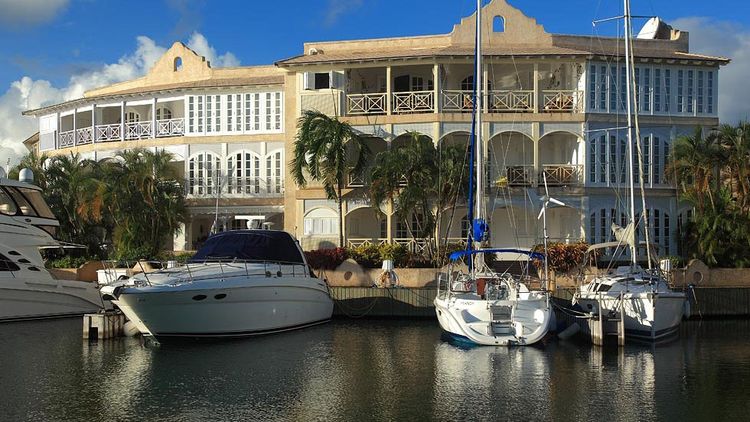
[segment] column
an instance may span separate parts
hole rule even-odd
[[[392,69],[390,65],[386,67],[386,111],[387,115],[391,115],[392,113]]]
[[[489,108],[488,105],[490,95],[489,94],[489,73],[487,69],[487,65],[483,63],[482,74],[482,92],[484,93],[484,97],[482,99],[482,113],[488,113]]]
[[[92,103],[91,120],[92,120],[91,127],[91,131],[92,143],[96,143],[96,105]]]
[[[539,182],[543,169],[540,164],[539,144],[540,142],[540,126],[539,122],[532,122],[532,139],[534,147],[533,148],[533,166],[534,168],[532,176],[532,186],[536,186]]]
[[[77,112],[77,108],[74,108],[73,115],[73,145],[76,146],[77,144],[78,139],[76,119]]]
[[[534,63],[533,74],[533,91],[534,89],[533,98],[533,107],[534,113],[540,113],[540,106],[539,77],[539,72],[538,63]]]
[[[54,149],[59,149],[60,147],[60,143],[59,138],[62,131],[62,122],[60,112],[56,113],[57,121],[57,126],[56,133]]]
[[[120,137],[121,141],[126,139],[125,128],[125,112],[126,102],[122,100],[121,104],[120,123]]]
[[[151,127],[152,131],[151,134],[151,138],[155,138],[156,136],[157,129],[156,124],[156,115],[157,99],[153,97],[152,102]]]
[[[434,113],[438,113],[441,111],[440,90],[440,83],[439,66],[437,63],[433,65],[433,78],[434,94],[433,92],[434,100]]]
[[[387,237],[387,243],[392,245],[393,241],[393,201],[389,200],[386,205],[386,210],[385,215],[386,213]]]

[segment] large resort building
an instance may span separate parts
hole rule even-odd
[[[303,54],[266,66],[213,69],[207,61],[180,43],[175,43],[144,77],[86,92],[83,98],[25,112],[39,118],[39,136],[33,147],[49,155],[79,153],[83,159],[108,160],[120,150],[138,147],[168,150],[185,181],[190,217],[181,234],[174,239],[174,250],[193,249],[209,234],[217,212],[223,229],[242,228],[249,219],[262,219],[297,235],[306,250],[338,244],[338,208],[314,182],[301,189],[294,184],[289,171],[298,120],[303,110],[312,109],[338,116],[361,132],[373,153],[397,148],[412,140],[407,132],[415,131],[429,137],[438,146],[467,144],[471,128],[475,18],[469,15],[445,35],[347,41],[305,43]],[[529,246],[541,242],[541,225],[536,221],[545,178],[552,195],[567,205],[548,210],[549,235],[552,240],[601,242],[611,239],[611,223],[622,224],[626,196],[626,135],[624,43],[622,39],[552,34],[503,0],[495,0],[484,6],[483,35],[484,75],[483,130],[489,167],[488,199],[492,246]],[[645,187],[653,239],[668,253],[676,253],[674,234],[685,213],[663,173],[672,142],[680,135],[718,126],[718,72],[728,59],[690,53],[687,33],[652,21],[651,30],[634,40],[636,97],[643,150]],[[348,245],[401,243],[418,252],[425,240],[411,237],[407,222],[395,217],[391,203],[381,206],[381,212],[366,198],[367,177],[350,177],[343,206],[344,237]],[[451,237],[460,242],[466,236],[466,205],[455,211]]]

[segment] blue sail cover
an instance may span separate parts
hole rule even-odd
[[[211,236],[190,260],[190,262],[223,261],[236,259],[241,260],[268,261],[294,263],[304,263],[302,255],[294,239],[287,232],[271,230],[240,230],[219,233]]]
[[[526,255],[528,255],[530,259],[534,259],[545,260],[544,255],[538,252],[534,252],[527,250],[517,249],[500,248],[496,249],[490,249],[468,250],[464,250],[456,251],[450,254],[449,259],[453,261],[459,260],[465,256],[469,256],[477,254],[496,253],[516,253]]]

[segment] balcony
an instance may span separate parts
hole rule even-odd
[[[581,165],[559,164],[544,164],[542,169],[543,173],[539,180],[539,184],[543,184],[546,177],[547,186],[574,186],[582,184],[583,166]]]
[[[399,92],[393,94],[393,113],[396,114],[419,113],[428,112],[434,112],[434,95],[433,91],[416,91],[412,92]]]
[[[348,115],[372,115],[385,114],[387,110],[387,106],[386,101],[387,97],[387,93],[372,93],[370,94],[349,94],[346,96],[347,106],[347,111]]]
[[[177,118],[173,119],[164,119],[155,121],[157,130],[154,137],[153,124],[149,121],[144,121],[128,122],[123,125],[119,123],[109,124],[104,124],[60,132],[58,139],[58,148],[65,148],[96,143],[129,140],[137,140],[141,139],[183,136],[185,127],[183,118]],[[123,127],[125,136],[123,140]]]
[[[542,112],[560,112],[581,113],[584,111],[583,96],[583,91],[577,90],[544,90],[542,93]]]

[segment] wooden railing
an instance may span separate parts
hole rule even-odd
[[[582,180],[582,175],[583,165],[556,164],[543,164],[543,176],[540,175],[539,183],[543,185],[543,177],[546,177],[547,186],[568,186],[581,184]]]
[[[534,109],[534,90],[497,90],[489,92],[489,108],[491,112],[532,112]]]
[[[82,145],[89,144],[93,142],[93,134],[92,127],[86,127],[84,128],[76,129],[76,145]]]
[[[350,115],[375,114],[385,114],[387,110],[387,105],[386,103],[387,93],[368,93],[366,94],[349,94],[346,96],[347,106],[347,114]]]
[[[157,129],[156,136],[159,137],[182,136],[184,133],[184,118],[175,118],[173,119],[167,119],[157,120]]]
[[[442,111],[449,112],[471,112],[473,109],[473,91],[467,90],[442,90]]]
[[[61,132],[59,134],[59,142],[58,148],[64,148],[71,147],[75,145],[74,137],[75,131],[70,129],[69,131]]]
[[[139,139],[148,138],[152,136],[152,127],[151,122],[131,122],[125,124],[125,138],[129,140],[135,139]]]
[[[122,140],[121,128],[121,124],[116,123],[114,124],[97,125],[95,128],[95,141],[98,142],[102,141],[106,142],[107,141]]]
[[[583,91],[575,90],[544,90],[542,93],[542,112],[568,112],[583,113]]]
[[[401,92],[393,94],[393,113],[403,113],[426,112],[434,111],[434,98],[433,91],[414,91],[412,92]]]

